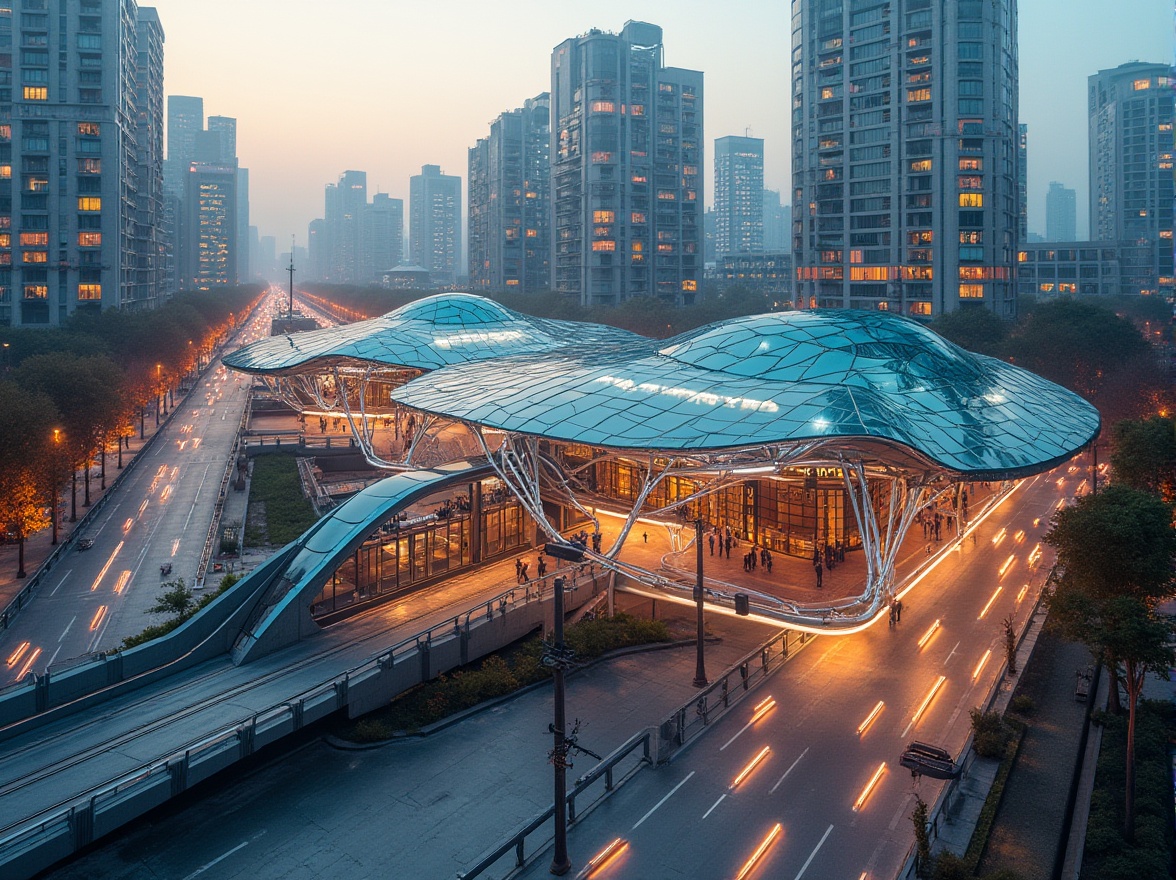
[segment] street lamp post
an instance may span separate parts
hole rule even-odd
[[[155,424],[158,429],[160,422],[160,410],[162,406],[162,397],[161,393],[162,389],[161,374],[161,364],[157,364],[157,397],[155,411]]]
[[[564,578],[557,577],[553,579],[554,597],[553,607],[554,621],[553,643],[543,659],[544,664],[552,667],[554,684],[554,710],[552,763],[554,767],[554,816],[555,826],[554,851],[549,873],[562,876],[572,868],[567,849],[567,802],[566,775],[568,748],[566,743],[565,668],[569,663],[570,658],[564,644]]]
[[[52,485],[51,517],[52,533],[52,545],[58,545],[58,510],[59,492],[58,471],[60,456],[60,429],[54,428],[53,433],[54,444],[53,459],[50,477]]]
[[[709,683],[706,674],[704,656],[704,596],[703,573],[703,522],[701,516],[695,520],[696,532],[696,581],[694,595],[696,603],[697,633],[696,658],[696,669],[693,685],[697,687],[705,687]]]

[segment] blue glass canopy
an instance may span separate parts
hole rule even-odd
[[[427,412],[508,431],[615,449],[702,452],[807,440],[859,440],[902,448],[953,472],[981,479],[1019,476],[1050,468],[1083,448],[1099,431],[1098,411],[1077,395],[1024,370],[998,360],[966,352],[913,321],[879,312],[823,310],[787,312],[745,317],[706,326],[663,342],[647,340],[610,345],[590,339],[539,354],[514,355],[449,367],[421,377],[394,391],[393,400]]]
[[[251,344],[225,357],[223,362],[231,368],[250,373],[267,374],[293,373],[350,360],[383,366],[427,371],[454,364],[516,354],[552,351],[570,344],[614,345],[642,339],[627,331],[595,324],[537,318],[517,313],[491,300],[472,294],[439,294],[415,301],[377,318],[341,326],[267,338]]]

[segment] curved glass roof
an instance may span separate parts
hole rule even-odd
[[[1099,414],[1077,395],[1013,365],[962,350],[916,322],[877,311],[823,310],[756,315],[710,325],[661,343],[651,340],[611,347],[588,343],[539,355],[511,356],[487,362],[454,366],[417,379],[393,392],[394,400],[417,409],[504,430],[611,448],[676,451],[710,451],[814,439],[863,438],[905,447],[952,471],[979,478],[1023,475],[1045,469],[1075,454],[1099,432]]]
[[[537,318],[517,313],[489,299],[469,294],[451,293],[423,298],[376,318],[347,325],[267,338],[246,346],[222,359],[228,367],[250,373],[296,373],[323,366],[320,361],[356,360],[383,366],[427,370],[489,358],[554,350],[570,344],[614,345],[643,339],[627,331],[595,324]]]

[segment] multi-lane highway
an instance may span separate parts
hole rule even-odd
[[[927,778],[918,783],[897,763],[904,746],[913,740],[927,741],[958,754],[970,730],[969,710],[981,702],[1003,666],[1003,618],[1028,615],[1044,577],[1039,542],[1060,499],[1075,492],[1083,475],[1064,471],[1031,479],[1003,503],[979,530],[975,544],[968,538],[903,598],[902,622],[890,629],[885,622],[853,637],[819,639],[669,766],[638,775],[623,791],[574,827],[570,842],[580,868],[617,838],[624,849],[595,878],[689,877],[740,878],[893,878],[913,841],[911,815],[916,792],[933,804],[941,784]],[[542,858],[527,877],[547,876],[547,863]],[[745,875],[740,872],[758,850],[758,863]]]

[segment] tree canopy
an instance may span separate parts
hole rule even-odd
[[[1176,501],[1176,420],[1169,417],[1154,416],[1141,420],[1122,420],[1112,427],[1113,449],[1111,459],[1114,477],[1117,482],[1156,495],[1169,502]]]

